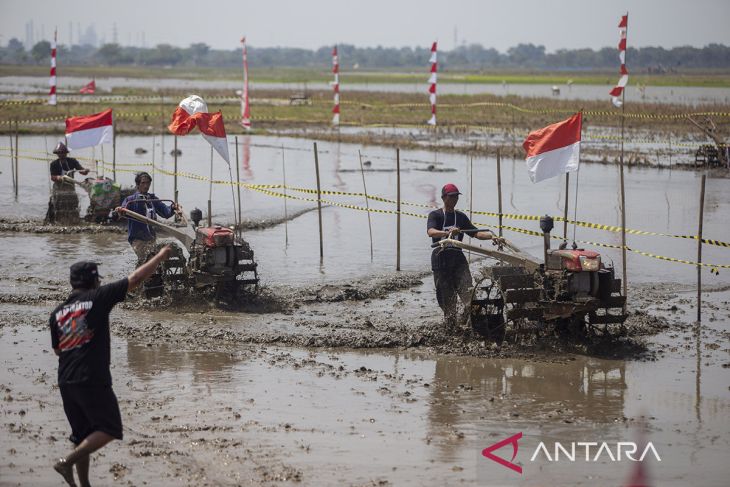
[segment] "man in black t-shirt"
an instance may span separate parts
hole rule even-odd
[[[63,176],[69,176],[73,177],[74,171],[78,171],[84,175],[88,174],[89,170],[82,167],[78,160],[74,158],[67,158],[68,150],[66,146],[63,142],[59,142],[53,152],[59,157],[50,163],[50,175],[53,185],[47,213],[45,220],[48,223],[75,224],[79,221],[78,200],[74,184],[68,181],[64,181]]]
[[[70,281],[73,289],[68,298],[51,313],[49,323],[52,346],[59,358],[58,383],[66,415],[72,430],[70,440],[77,446],[67,457],[59,459],[54,468],[71,485],[75,485],[73,470],[74,464],[82,486],[88,485],[89,455],[114,439],[122,439],[122,422],[117,400],[112,388],[110,369],[110,343],[109,314],[114,306],[125,299],[126,294],[137,287],[154,272],[159,264],[168,258],[171,248],[167,245],[157,255],[125,278],[100,287],[97,263],[80,261],[71,266]]]
[[[455,322],[457,302],[457,295],[461,300],[463,305],[467,306],[470,299],[470,289],[473,285],[468,263],[461,249],[457,247],[449,246],[442,248],[437,246],[433,251],[431,257],[431,267],[433,272],[438,304],[443,310],[447,325],[451,325]],[[455,209],[460,193],[457,187],[453,184],[446,184],[442,189],[443,208],[431,211],[428,216],[427,233],[434,243],[450,236],[459,241],[463,240],[464,233],[472,237],[482,240],[504,240],[487,230],[478,231],[465,214]]]

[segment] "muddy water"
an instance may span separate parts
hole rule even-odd
[[[491,485],[621,485],[636,464],[612,461],[606,453],[596,461],[550,462],[542,455],[530,460],[541,440],[553,455],[555,442],[607,442],[615,455],[617,442],[652,441],[662,461],[647,460],[650,479],[658,485],[726,485],[730,392],[728,382],[729,274],[703,275],[705,321],[699,334],[692,328],[695,267],[630,255],[630,327],[640,329],[634,353],[624,351],[621,340],[588,356],[565,353],[546,342],[526,350],[507,346],[495,351],[482,342],[455,345],[438,337],[439,315],[428,270],[429,251],[424,218],[404,217],[401,285],[394,285],[395,220],[392,215],[373,214],[375,253],[371,262],[365,213],[329,206],[324,210],[325,260],[318,261],[317,213],[305,213],[284,225],[245,233],[255,250],[264,282],[283,305],[244,314],[198,308],[156,310],[123,305],[113,313],[113,373],[125,423],[125,441],[105,449],[91,468],[101,483],[172,485],[300,484],[307,485]],[[1,484],[58,485],[56,475],[46,466],[68,446],[66,425],[55,384],[56,359],[50,351],[44,324],[54,303],[66,297],[68,264],[79,259],[98,260],[106,279],[121,278],[133,268],[134,256],[122,234],[113,232],[68,234],[0,231],[0,395]],[[694,173],[651,169],[627,170],[628,226],[665,233],[694,234],[699,180]],[[287,183],[293,186],[315,187],[310,141],[252,136],[241,172],[247,182],[269,184],[281,182],[281,144],[286,145]],[[438,187],[450,180],[469,193],[468,162],[464,156],[413,151],[403,154],[403,200],[426,204],[438,203]],[[533,186],[527,178],[522,161],[503,161],[504,212],[561,214],[564,182],[556,180]],[[45,162],[21,161],[21,200],[13,200],[7,157],[0,157],[0,213],[3,218],[41,219],[49,196]],[[618,225],[617,170],[608,166],[585,164],[581,170],[579,219]],[[323,189],[361,191],[357,146],[320,143]],[[708,179],[704,236],[728,241],[729,179]],[[366,146],[368,191],[387,197],[395,197],[394,151]],[[474,159],[475,209],[495,211],[494,159]],[[644,251],[692,259],[696,251],[692,241],[631,236],[628,244]],[[523,467],[522,476],[480,455],[485,447],[522,432],[516,463]],[[202,139],[181,138],[180,170],[208,175],[210,152]],[[282,216],[283,200],[247,190],[243,194],[246,218],[257,220]],[[181,200],[186,209],[206,206],[208,185],[180,178]],[[152,155],[134,156],[134,148],[152,144],[146,137],[118,137],[119,163],[148,163]],[[229,186],[214,188],[214,221],[232,222]],[[618,243],[618,235],[578,229],[578,239]],[[541,254],[540,242],[519,234],[506,235],[535,255]],[[44,152],[44,137],[23,137],[20,148]],[[704,260],[727,264],[727,252],[705,246]],[[172,180],[157,176],[154,190],[163,197],[172,194]],[[420,171],[426,163],[455,170],[446,174]],[[227,168],[216,160],[214,179],[227,179]],[[291,200],[287,211],[310,208],[314,203]],[[118,178],[128,185],[133,172],[118,172]],[[361,198],[327,199],[362,205]],[[494,218],[474,216],[476,222],[494,224]],[[531,221],[507,222],[531,230]],[[424,214],[428,209],[407,206],[404,210]],[[511,459],[510,446],[495,453]],[[612,251],[600,249],[605,256],[620,260]],[[372,203],[375,208],[392,209],[391,205]],[[466,193],[459,207],[469,208]],[[170,156],[161,164],[171,170]]]
[[[374,255],[371,262],[366,213],[336,206],[323,209],[324,262],[318,261],[318,222],[316,212],[306,213],[284,225],[246,233],[257,254],[264,279],[270,282],[304,283],[315,280],[355,278],[395,270],[395,215],[372,213]],[[677,235],[696,234],[699,197],[699,176],[693,172],[634,168],[626,170],[627,227]],[[254,184],[279,184],[283,181],[281,144],[285,146],[286,175],[289,186],[316,188],[311,141],[271,137],[246,137],[240,149],[242,160],[240,171],[242,180]],[[424,205],[439,205],[439,188],[446,182],[455,182],[464,192],[458,208],[469,210],[469,159],[462,155],[411,151],[402,153],[402,200]],[[584,164],[577,178],[573,176],[570,192],[570,217],[574,216],[576,178],[579,197],[578,220],[620,226],[619,170],[608,165]],[[535,185],[530,182],[522,160],[505,160],[502,164],[503,208],[505,213],[562,215],[564,202],[564,181],[557,178]],[[13,198],[8,157],[0,157],[0,209],[5,217],[41,219],[45,212],[49,190],[43,161],[21,161],[19,202]],[[362,192],[362,186],[356,145],[320,142],[319,146],[322,188],[330,191]],[[730,179],[709,179],[707,183],[703,234],[708,238],[730,242],[726,216],[730,210]],[[629,253],[629,266],[632,282],[694,281],[694,268]],[[363,149],[364,159],[373,163],[366,175],[369,193],[389,198],[396,197],[394,150],[368,146]],[[425,234],[425,218],[403,216],[401,267],[407,270],[427,270],[430,250]],[[152,149],[152,137],[118,137],[118,181],[131,186],[135,170],[151,169]],[[474,158],[473,210],[497,212],[495,181],[496,161],[491,158]],[[642,251],[691,261],[697,254],[693,240],[628,235],[628,246]],[[208,177],[210,166],[210,148],[201,138],[189,137],[177,140],[183,154],[179,159],[179,170]],[[284,199],[245,189],[242,195],[245,219],[253,220],[284,216]],[[183,177],[179,179],[180,201],[186,210],[207,207],[209,186],[204,182]],[[230,185],[215,185],[213,189],[214,222],[229,224],[234,220]],[[620,234],[579,227],[576,236],[577,240],[620,245]],[[51,137],[21,137],[20,148],[38,157],[55,142]],[[505,236],[534,255],[542,254],[541,239],[508,231]],[[95,243],[98,237],[90,236],[79,239],[81,254],[97,255],[108,254],[107,240]],[[156,165],[169,171],[174,167],[170,155],[161,156],[163,146],[168,153],[173,140],[168,137],[155,140]],[[173,197],[173,177],[157,175],[153,189],[162,198]],[[727,265],[727,254],[722,247],[704,246],[703,261]],[[38,235],[31,237],[43,247],[64,249],[58,236]],[[213,178],[228,181],[228,167],[216,155]],[[328,195],[325,199],[344,204],[364,206],[363,198]],[[288,199],[288,213],[316,206],[312,201]],[[506,220],[504,224],[537,231],[537,222]],[[475,214],[472,219],[481,226],[494,227],[496,218]],[[706,273],[707,284],[727,284],[727,272],[716,276]],[[599,249],[609,259],[620,263],[620,254],[613,249]],[[429,209],[406,205],[402,210],[425,216]],[[5,235],[8,245],[25,245],[28,240]],[[373,208],[393,211],[395,205],[370,201]],[[454,172],[436,173],[422,170],[429,164]],[[134,155],[136,147],[147,147],[149,154]],[[79,157],[92,157],[91,149],[77,152]],[[312,198],[312,194],[288,192],[299,198]],[[89,200],[81,194],[81,207]],[[112,248],[124,252],[123,245]],[[563,233],[560,225],[554,233]],[[99,149],[93,155],[101,157]]]
[[[706,347],[698,372],[693,341],[658,362],[637,362],[574,356],[535,361],[438,356],[413,352],[300,350],[271,347],[256,350],[233,345],[211,348],[184,347],[115,337],[113,341],[113,374],[126,428],[124,442],[112,444],[92,467],[93,475],[106,485],[115,477],[137,484],[230,485],[237,483],[300,482],[306,485],[370,485],[371,481],[383,485],[488,485],[619,485],[629,478],[633,462],[612,462],[606,453],[597,461],[586,462],[579,452],[576,461],[549,462],[543,454],[530,461],[539,442],[547,443],[552,456],[554,442],[609,442],[615,455],[617,441],[651,441],[661,458],[644,462],[653,485],[723,485],[729,472],[724,461],[729,444],[727,421],[730,405],[726,371],[720,367],[727,354]],[[47,332],[40,326],[4,327],[0,333],[3,446],[6,451],[0,472],[2,484],[53,485],[57,478],[47,465],[67,446],[64,420],[54,383],[55,357],[48,350]],[[479,455],[483,448],[522,431],[516,463],[524,469],[521,476]],[[703,347],[715,341],[705,332],[699,340]],[[509,446],[497,454],[510,459]]]
[[[573,100],[609,100],[608,92],[614,80],[606,79],[606,85],[573,85],[563,84],[557,85],[560,91],[558,95],[553,95],[553,84],[497,84],[475,83],[440,83],[439,88],[440,94],[480,94],[487,93],[499,96],[514,95],[529,97],[549,97]],[[696,105],[730,102],[730,89],[710,87],[683,87],[649,86],[640,89],[635,86],[629,86],[626,91],[626,99],[630,102],[645,102]],[[229,89],[232,93],[241,88],[239,81],[220,80],[150,79],[112,78],[96,78],[98,94],[120,88],[146,88],[154,87],[160,90],[169,89]],[[359,83],[356,79],[348,80],[345,75],[341,87],[343,92],[354,91],[417,93],[426,93],[426,76],[423,83]],[[0,76],[0,91],[14,93],[35,93],[47,87],[47,78],[24,76]],[[326,90],[331,87],[326,83],[258,83],[254,81],[250,84],[252,89],[283,89],[298,91],[305,89]],[[61,77],[59,81],[59,93],[69,89],[74,94],[88,82],[88,78]]]

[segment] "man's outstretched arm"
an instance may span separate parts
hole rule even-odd
[[[134,271],[128,277],[128,292],[137,288],[146,279],[154,273],[158,265],[166,260],[169,256],[171,252],[171,246],[166,245],[153,257]]]

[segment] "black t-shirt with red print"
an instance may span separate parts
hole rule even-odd
[[[109,313],[116,304],[124,300],[128,289],[128,278],[123,279],[94,289],[78,289],[73,291],[66,300],[51,313],[49,324],[53,349],[59,349],[58,385],[77,385],[102,386],[111,385]]]

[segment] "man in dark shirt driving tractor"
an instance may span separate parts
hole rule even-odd
[[[455,246],[435,247],[431,257],[431,263],[436,291],[437,301],[443,312],[448,326],[453,325],[456,317],[457,295],[465,307],[469,304],[471,288],[473,284],[468,263],[461,249]],[[497,236],[489,230],[479,230],[472,224],[467,215],[455,209],[460,193],[457,187],[450,183],[443,186],[441,194],[444,207],[429,212],[427,226],[427,235],[432,238],[432,242],[436,243],[445,238],[452,238],[461,241],[465,233],[471,237],[483,240],[494,240],[498,242],[503,242],[502,238]]]

